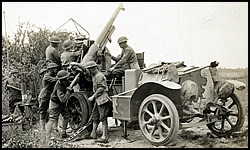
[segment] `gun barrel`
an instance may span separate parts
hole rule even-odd
[[[104,41],[107,33],[108,35],[109,30],[120,11],[121,10],[125,10],[123,5],[124,4],[120,3],[119,7],[117,7],[115,11],[109,20],[106,24],[104,28],[97,38],[95,42],[96,43],[93,43],[89,49],[89,50],[82,60],[81,63],[85,65],[86,65],[87,62],[93,60],[93,57],[98,49],[101,48],[100,45],[103,41],[103,39]]]

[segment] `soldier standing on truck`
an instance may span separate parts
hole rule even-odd
[[[49,109],[50,96],[54,88],[56,81],[57,81],[56,76],[58,69],[58,65],[55,63],[52,62],[48,64],[47,68],[48,72],[44,75],[42,82],[42,89],[38,97],[40,102],[39,106],[40,120],[40,126],[42,131],[45,131],[45,126],[47,113],[48,107]]]
[[[55,85],[54,89],[51,95],[51,98],[49,106],[49,113],[50,111],[49,117],[48,130],[47,132],[50,137],[52,126],[56,123],[59,118],[60,113],[61,114],[63,118],[62,123],[62,131],[61,136],[62,138],[66,138],[69,136],[66,134],[66,130],[70,116],[70,113],[67,107],[66,108],[66,103],[72,91],[72,89],[68,88],[70,84],[70,82],[68,79],[70,73],[65,70],[61,70],[56,74],[57,81]]]
[[[135,51],[129,46],[127,44],[127,37],[123,36],[119,38],[118,39],[118,43],[119,45],[122,49],[122,54],[117,57],[111,56],[111,59],[117,62],[110,70],[112,75],[124,74],[125,70],[128,69],[140,69],[136,55]]]
[[[59,37],[55,36],[53,36],[49,38],[50,45],[46,48],[46,60],[48,63],[53,62],[57,64],[59,66],[61,66],[61,61],[58,49],[58,45],[61,41]]]
[[[108,123],[107,118],[109,114],[110,108],[110,102],[108,98],[108,94],[107,93],[108,89],[105,76],[97,69],[97,64],[93,61],[88,61],[85,68],[88,69],[92,76],[93,86],[93,90],[94,94],[90,97],[89,96],[88,100],[91,101],[95,100],[94,109],[92,116],[93,124],[93,128],[89,138],[96,139],[97,137],[96,133],[99,122],[102,122],[102,126],[103,132],[102,137],[98,140],[96,140],[96,142],[107,143],[108,141]]]
[[[13,69],[11,72],[11,76],[5,83],[5,87],[4,85],[6,92],[7,90],[8,95],[9,105],[9,109],[11,116],[14,113],[16,105],[14,104],[17,102],[21,102],[22,100],[21,91],[21,87],[20,82],[21,84],[21,79],[18,78],[18,76],[19,70],[17,69]],[[23,114],[24,111],[24,107],[19,107],[19,108]]]

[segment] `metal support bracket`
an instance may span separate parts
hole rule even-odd
[[[123,125],[123,133],[122,137],[126,139],[127,141],[128,139],[129,134],[127,134],[127,121],[125,120],[126,121],[122,121]]]

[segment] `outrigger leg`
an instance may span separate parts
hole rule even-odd
[[[127,141],[129,134],[127,134],[127,121],[125,119],[123,122],[122,120],[123,126],[123,133],[122,137],[126,139]]]

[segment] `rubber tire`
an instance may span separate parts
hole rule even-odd
[[[77,93],[72,93],[69,98],[67,105],[70,105],[70,102],[72,102],[72,100],[77,100],[80,104],[81,111],[82,115],[81,117],[81,121],[80,125],[76,128],[75,127],[73,124],[74,124],[74,121],[73,123],[71,119],[69,122],[69,126],[75,131],[76,131],[82,127],[86,124],[87,124],[91,114],[92,107],[90,102],[89,102],[86,94],[81,92],[75,92]]]
[[[174,104],[169,98],[163,95],[159,94],[152,94],[144,99],[140,106],[138,116],[139,126],[142,133],[145,138],[153,145],[157,146],[166,145],[168,144],[175,139],[176,136],[179,130],[179,117],[178,112],[175,105]],[[173,116],[174,116],[172,120],[173,124],[172,123],[172,128],[170,130],[170,135],[168,135],[168,137],[162,141],[158,142],[151,141],[145,134],[142,129],[141,120],[142,108],[143,110],[144,105],[154,99],[158,99],[156,100],[162,101],[169,106],[170,110],[167,110],[171,112],[172,112]]]

